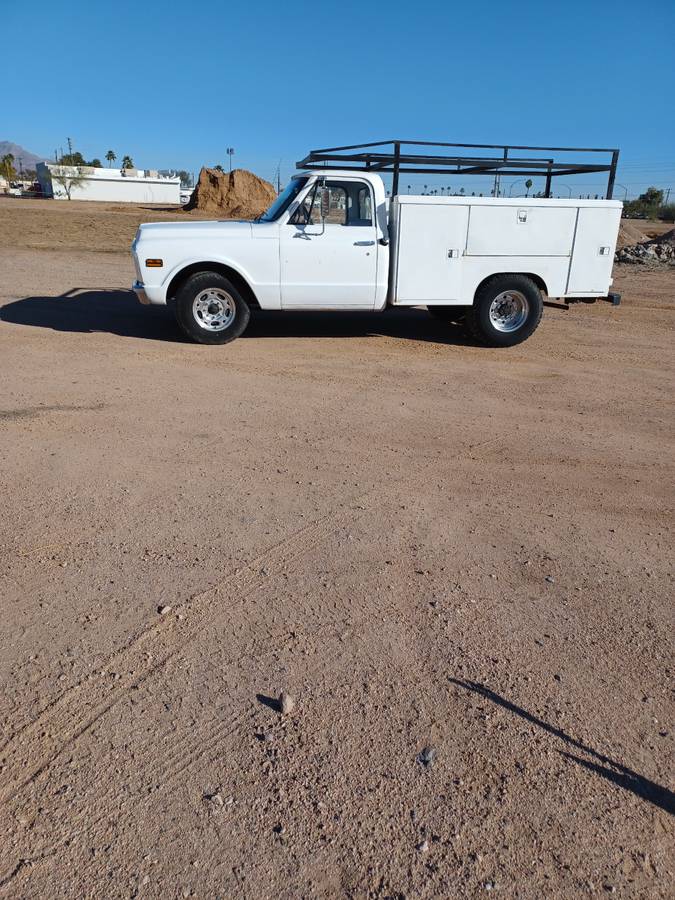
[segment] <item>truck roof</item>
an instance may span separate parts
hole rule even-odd
[[[371,176],[376,176],[380,178],[379,173],[349,169],[325,168],[311,170],[304,170],[293,174],[292,178],[312,176],[318,176],[334,178],[356,178],[360,179],[367,178]]]

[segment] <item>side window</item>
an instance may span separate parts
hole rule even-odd
[[[325,221],[327,225],[372,226],[372,202],[370,188],[362,183],[329,181],[325,183],[329,193],[329,210]],[[320,192],[320,183],[316,182],[290,219],[289,224],[296,225],[321,225]]]

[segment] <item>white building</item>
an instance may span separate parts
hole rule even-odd
[[[123,169],[63,166],[53,163],[38,163],[36,167],[37,177],[45,197],[52,197],[56,199],[68,199],[66,187],[70,187],[71,199],[86,200],[141,203],[180,204],[180,177],[161,177],[157,172],[133,169]],[[60,174],[64,180],[81,172],[85,179],[78,184],[61,183],[51,174]]]

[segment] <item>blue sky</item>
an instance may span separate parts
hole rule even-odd
[[[101,157],[112,147],[120,158],[128,152],[138,167],[199,169],[202,164],[227,163],[225,147],[235,147],[234,163],[271,179],[280,159],[283,180],[309,148],[397,137],[470,142],[621,147],[622,154],[618,180],[632,196],[652,183],[675,190],[675,119],[673,115],[675,6],[674,0],[651,0],[647,4],[568,0],[557,5],[538,2],[376,2],[198,2],[191,5],[166,2],[69,3],[65,8],[39,0],[24,7],[14,2],[3,14],[3,31],[13,39],[3,41],[0,69],[7,91],[0,126],[0,139],[15,141],[32,151],[51,155],[70,138],[86,158]],[[457,182],[467,189],[489,191],[488,179]],[[600,190],[602,175],[585,185]],[[569,182],[585,187],[578,175]]]

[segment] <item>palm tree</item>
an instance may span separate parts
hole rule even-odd
[[[112,150],[108,150],[105,156],[105,159],[109,162],[109,166],[110,168],[112,164],[116,159],[116,155],[114,151]]]
[[[16,172],[13,164],[15,158],[13,154],[9,153],[4,155],[0,161],[0,173],[8,182],[16,177]]]
[[[531,179],[526,179],[525,184],[527,189],[526,196],[529,196],[529,191],[532,187],[533,183]]]
[[[130,169],[134,168],[133,161],[129,155],[125,155],[122,160],[122,169]]]

